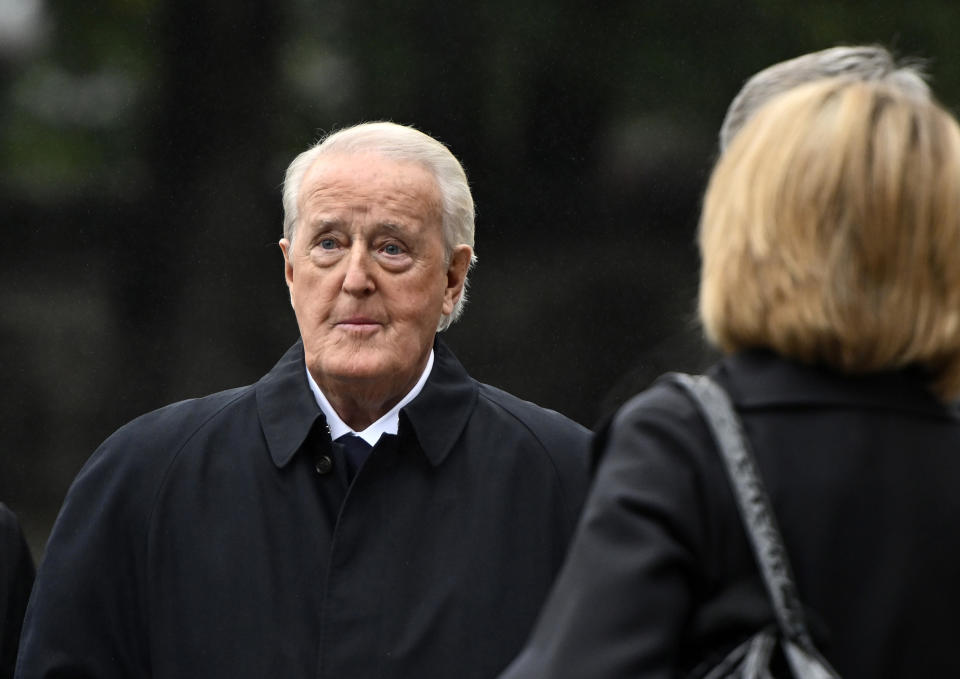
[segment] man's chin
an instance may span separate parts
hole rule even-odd
[[[388,364],[378,352],[361,352],[351,354],[342,358],[327,356],[322,358],[311,365],[311,372],[316,378],[320,375],[325,376],[327,381],[334,381],[343,383],[356,382],[381,381],[388,380],[397,374],[397,366]]]

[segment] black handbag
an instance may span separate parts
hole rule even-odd
[[[743,431],[742,424],[723,388],[708,376],[671,373],[669,378],[684,389],[697,405],[713,436],[723,459],[745,529],[751,545],[776,618],[776,624],[759,630],[703,675],[705,679],[774,679],[773,663],[779,649],[789,674],[796,679],[840,679],[836,672],[816,649],[807,628],[793,578],[788,558],[765,487]]]

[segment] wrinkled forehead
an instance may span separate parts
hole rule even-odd
[[[299,202],[302,202],[317,191],[331,192],[335,191],[373,194],[380,191],[393,191],[414,195],[431,203],[440,201],[440,191],[436,178],[427,166],[415,161],[395,158],[372,152],[355,152],[351,153],[332,153],[319,155],[306,172],[300,188]]]
[[[442,222],[442,201],[437,181],[431,172],[420,163],[395,159],[372,153],[339,153],[319,156],[305,174],[298,199],[300,215],[308,222],[319,213],[345,211],[394,215],[405,219],[426,222]]]

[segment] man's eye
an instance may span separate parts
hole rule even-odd
[[[337,247],[337,243],[335,239],[331,238],[323,238],[318,242],[319,248],[326,250],[332,250]]]
[[[403,253],[403,249],[397,244],[393,243],[390,243],[385,245],[382,249],[386,254],[391,255],[399,255]]]

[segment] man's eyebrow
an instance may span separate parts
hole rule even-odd
[[[395,222],[382,222],[377,224],[378,230],[384,231],[396,236],[404,236],[408,237],[410,234],[409,229],[405,229],[402,225]]]
[[[320,217],[316,217],[308,220],[306,225],[313,230],[321,230],[341,227],[345,224],[344,220],[338,218]]]

